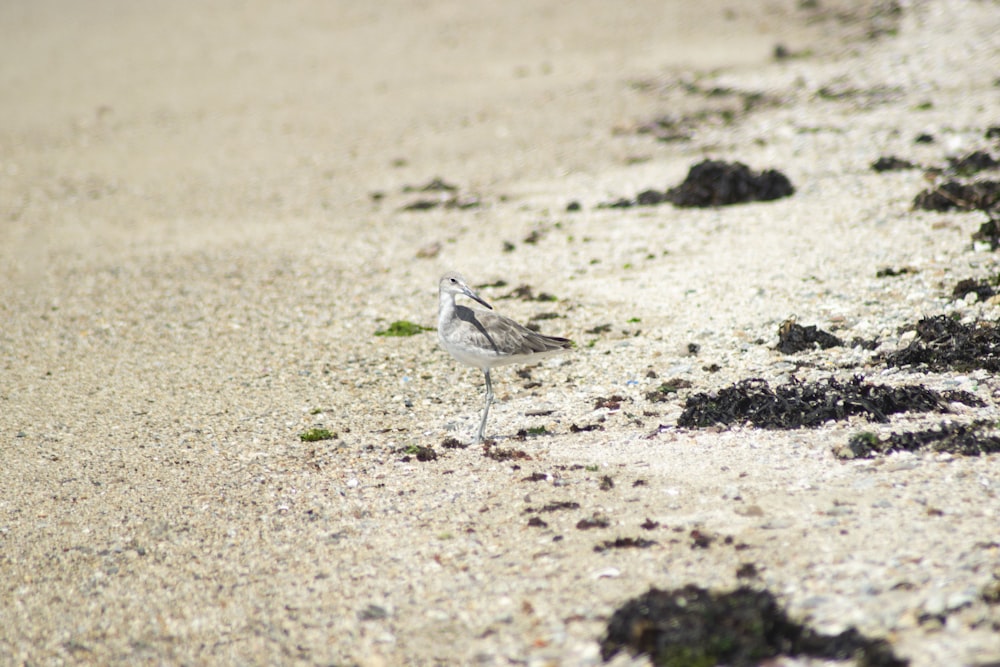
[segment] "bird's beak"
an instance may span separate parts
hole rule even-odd
[[[467,296],[481,304],[487,308],[493,311],[493,307],[483,299],[470,288],[466,286],[463,286],[462,292]]]

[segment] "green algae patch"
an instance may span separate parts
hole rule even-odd
[[[400,337],[412,336],[423,332],[432,330],[432,328],[423,326],[404,320],[399,320],[391,323],[387,328],[375,331],[375,336]]]
[[[304,432],[299,435],[301,441],[306,442],[313,442],[334,439],[338,435],[325,428],[314,428]]]

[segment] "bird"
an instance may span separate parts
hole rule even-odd
[[[566,338],[544,335],[533,331],[511,319],[494,312],[493,307],[476,293],[459,273],[447,272],[439,280],[438,336],[441,346],[459,362],[482,370],[485,378],[485,406],[474,444],[482,443],[489,410],[494,398],[490,372],[492,368],[508,364],[534,362],[574,347],[574,343]],[[485,310],[456,304],[456,298],[462,294],[489,309]]]

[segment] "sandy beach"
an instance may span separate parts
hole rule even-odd
[[[986,213],[916,210],[913,198],[948,174],[949,159],[982,150],[1000,159],[1000,4],[987,0],[704,2],[333,2],[43,0],[0,7],[0,664],[598,665],[609,619],[624,603],[654,587],[730,591],[744,584],[773,593],[791,617],[829,635],[854,627],[915,667],[1000,665],[1000,457],[919,451],[848,460],[835,455],[859,431],[879,436],[999,418],[1000,384],[990,370],[888,366],[883,356],[912,343],[920,318],[945,315],[965,323],[1000,318],[1000,297],[954,296],[959,280],[996,281],[998,252],[973,239]],[[777,385],[856,377],[878,384],[967,392],[982,405],[953,402],[933,412],[900,412],[882,424],[857,416],[800,429],[677,426],[688,400],[753,377]],[[483,401],[483,376],[442,351],[435,334],[438,277],[459,270],[500,313],[576,342],[575,349],[537,365],[496,369],[488,448],[471,446]],[[711,208],[606,205],[677,185],[706,157],[781,171],[795,187],[790,197]],[[776,351],[779,327],[790,318],[860,343],[790,354]],[[413,337],[376,336],[398,320],[429,328]],[[920,166],[877,173],[870,165],[884,155]],[[783,666],[844,664],[786,655],[764,663]],[[649,657],[620,651],[608,665],[649,665]]]

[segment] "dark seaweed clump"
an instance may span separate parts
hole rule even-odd
[[[967,177],[972,176],[983,170],[992,170],[1000,168],[1000,162],[987,152],[979,150],[960,157],[949,157],[947,166],[943,168],[934,168],[929,171],[933,173],[943,173],[961,177]],[[870,166],[874,171],[879,172],[900,170],[919,169],[921,165],[893,156],[881,156]]]
[[[978,241],[988,243],[991,251],[995,251],[1000,245],[1000,212],[987,212],[989,218],[986,222],[982,223],[980,227],[972,236],[973,241]]]
[[[764,379],[746,379],[711,394],[702,392],[688,398],[683,411],[677,422],[678,426],[689,428],[749,423],[758,428],[785,429],[820,426],[831,420],[843,420],[853,415],[861,415],[872,421],[887,422],[890,413],[944,411],[950,402],[959,402],[969,405],[982,405],[978,398],[968,392],[954,391],[937,392],[920,385],[907,385],[896,387],[866,383],[860,375],[845,383],[831,377],[823,381],[805,383],[796,379],[772,389]]]
[[[614,549],[639,548],[649,548],[658,544],[656,541],[642,538],[623,537],[619,537],[613,540],[606,540],[593,547],[594,551],[599,553]]]
[[[420,445],[411,445],[401,450],[406,455],[401,458],[401,462],[410,462],[411,457],[415,457],[417,461],[424,462],[434,461],[438,459],[438,453],[431,447]]]
[[[951,210],[968,211],[978,210],[989,211],[1000,203],[1000,181],[991,181],[985,180],[972,183],[962,183],[958,181],[947,181],[933,188],[922,191],[916,197],[913,204],[915,208],[933,211],[947,211]]]
[[[771,593],[743,587],[728,593],[713,593],[692,584],[680,589],[664,590],[652,588],[644,594],[625,603],[612,616],[601,644],[602,659],[608,661],[624,648],[635,654],[647,654],[654,664],[669,667],[709,667],[723,664],[732,667],[752,667],[778,655],[796,656],[801,655],[832,660],[854,659],[864,667],[905,667],[909,661],[896,657],[890,645],[884,639],[869,639],[853,628],[837,635],[825,635],[791,620]]]
[[[787,320],[780,325],[778,333],[779,337],[779,342],[776,349],[784,354],[794,354],[806,350],[811,350],[817,347],[824,349],[844,345],[843,341],[836,336],[818,328],[814,325],[804,326],[798,324],[791,320]]]
[[[422,193],[429,196],[416,199],[401,207],[402,211],[424,211],[440,207],[448,209],[466,209],[479,207],[482,203],[477,195],[460,195],[458,186],[451,184],[440,178],[434,178],[423,185],[407,185],[402,188],[402,193]]]
[[[964,299],[967,294],[975,292],[980,302],[988,299],[996,294],[996,289],[986,281],[979,281],[971,279],[964,279],[958,282],[953,289],[952,296],[956,299]]]
[[[728,163],[723,161],[706,160],[691,167],[685,181],[666,192],[667,199],[678,207],[705,207],[726,205],[756,201],[774,200],[794,194],[794,188],[787,176],[776,170],[767,170],[758,173],[739,162]]]
[[[669,202],[679,207],[712,207],[759,201],[768,201],[790,196],[796,191],[785,173],[772,169],[756,173],[742,163],[711,160],[705,160],[690,168],[687,176],[681,184],[665,191],[650,189],[640,192],[635,199],[621,198],[599,206],[603,208],[627,208],[635,206],[651,206]]]
[[[907,160],[892,156],[880,156],[871,166],[872,170],[878,172],[907,170],[920,168],[919,165],[913,163]]]
[[[660,384],[658,388],[652,391],[646,393],[645,398],[652,402],[666,402],[675,396],[680,389],[690,388],[692,385],[691,381],[681,378],[672,378]]]
[[[904,451],[912,452],[917,451],[944,452],[965,456],[979,456],[985,454],[1000,453],[1000,436],[997,432],[998,425],[993,421],[980,420],[967,424],[960,424],[949,422],[942,422],[938,427],[917,432],[891,433],[888,437],[882,438],[871,432],[864,432],[853,435],[845,446],[835,448],[834,453],[840,458],[848,459],[859,458],[870,458],[895,452]]]
[[[989,153],[985,151],[975,151],[964,156],[956,158],[949,158],[948,171],[956,174],[960,176],[969,176],[984,170],[992,170],[1000,168],[1000,162]]]
[[[963,324],[943,315],[921,319],[916,326],[917,337],[905,348],[887,355],[884,361],[888,367],[924,364],[932,371],[953,370],[964,372],[976,369],[983,369],[993,372],[1000,370],[1000,330],[995,322],[979,321],[969,324]]]

